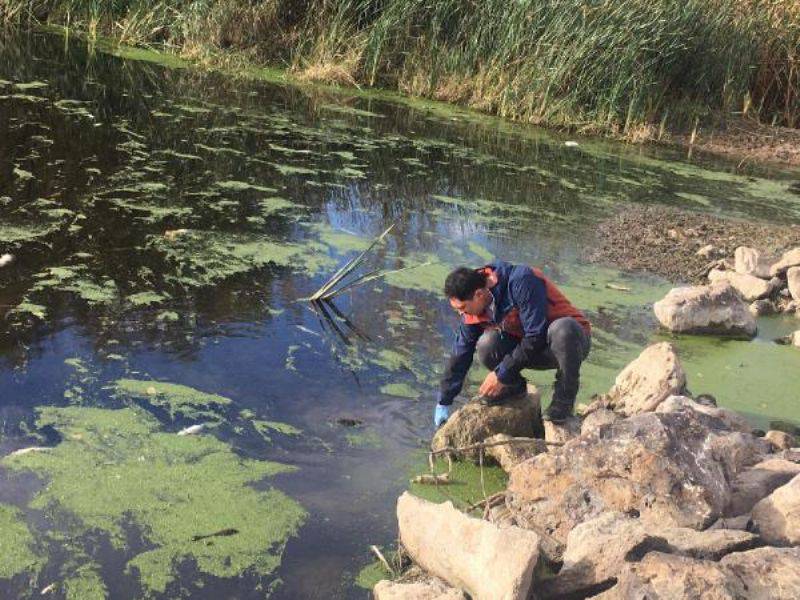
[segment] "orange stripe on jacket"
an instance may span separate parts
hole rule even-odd
[[[564,294],[543,273],[540,269],[532,268],[533,273],[545,283],[547,304],[547,319],[550,324],[558,318],[567,317],[573,317],[583,328],[587,334],[591,334],[591,324],[582,312],[571,304]],[[519,314],[519,310],[515,307],[506,314],[499,326],[501,330],[515,337],[524,338],[524,333]],[[477,315],[463,315],[465,324],[480,324],[486,327],[493,325],[490,321],[488,314]],[[487,275],[493,272],[491,268],[487,267],[480,270]]]

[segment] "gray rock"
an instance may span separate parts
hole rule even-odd
[[[763,278],[770,278],[770,266],[775,261],[774,257],[769,257],[757,250],[749,247],[742,246],[737,248],[734,253],[735,269],[737,273]]]
[[[563,565],[557,576],[543,581],[536,587],[537,597],[542,599],[570,597],[586,597],[609,587],[627,562],[639,561],[649,552],[657,550],[668,551],[670,546],[663,537],[649,532],[640,521],[618,512],[608,512],[577,526],[569,533],[563,557]]]
[[[720,566],[737,580],[746,598],[772,600],[795,600],[800,597],[800,548],[778,548],[766,547],[743,552],[730,554],[720,561]]]
[[[510,472],[513,467],[527,459],[540,453],[547,451],[547,446],[544,440],[533,438],[514,438],[506,434],[498,434],[484,440],[488,444],[502,442],[510,442],[506,444],[486,447],[486,455],[498,463],[505,472]]]
[[[660,405],[657,407],[656,412],[673,412],[687,409],[696,411],[717,419],[723,422],[725,426],[732,430],[747,433],[752,433],[752,427],[750,423],[738,413],[729,409],[700,403],[688,397],[675,395],[668,398]]]
[[[777,451],[790,449],[796,446],[796,440],[792,435],[783,431],[771,430],[765,434],[764,439],[767,440]]]
[[[793,479],[786,484],[776,489],[768,496],[756,504],[752,511],[752,517],[755,528],[765,541],[774,545],[795,545],[800,544],[800,475],[796,475]]]
[[[428,572],[441,578],[453,587],[464,590],[473,598],[483,600],[526,600],[532,582],[533,574],[539,555],[539,537],[533,532],[512,526],[502,528],[481,519],[470,518],[453,507],[452,503],[434,504],[405,492],[398,500],[397,513],[401,543],[415,562]]]
[[[794,477],[800,473],[800,464],[780,458],[770,458],[742,471],[736,475],[731,484],[731,491],[728,503],[723,513],[726,518],[735,517],[741,515],[748,515],[755,505],[778,488],[786,484]]]
[[[711,525],[707,530],[708,531],[720,529],[729,530],[749,531],[752,525],[752,521],[749,514],[734,517],[720,518]]]
[[[609,409],[601,407],[587,414],[581,425],[581,435],[587,435],[598,430],[603,426],[612,424],[621,418],[619,414]]]
[[[787,282],[789,291],[793,300],[800,301],[800,267],[792,267],[787,270]]]
[[[766,298],[764,299],[760,299],[753,302],[749,305],[749,309],[752,314],[757,317],[775,314],[778,310],[775,304],[771,299]]]
[[[670,552],[699,559],[718,560],[724,556],[734,552],[751,549],[761,544],[759,537],[747,531],[734,529],[711,529],[703,531],[698,531],[688,528],[667,528],[657,532],[667,540]]]
[[[432,450],[437,451],[448,447],[459,448],[482,442],[488,438],[498,434],[504,434],[514,437],[535,437],[536,428],[541,428],[540,394],[534,387],[529,385],[527,396],[520,397],[498,406],[484,406],[476,402],[470,402],[454,412],[434,436],[431,445]],[[478,459],[478,451],[464,452],[465,456],[474,460]]]
[[[556,423],[546,420],[544,422],[545,440],[550,443],[563,444],[580,435],[581,431],[581,421],[579,417],[571,416],[561,423]]]
[[[645,413],[624,419],[522,463],[511,471],[506,501],[521,526],[544,532],[558,543],[563,544],[574,527],[607,511],[639,514],[643,523],[660,527],[689,527],[701,530],[720,517],[729,500],[732,471],[742,464],[755,461],[757,456],[745,461],[742,455],[758,451],[749,441],[753,436],[733,432],[719,419],[689,409],[664,413]]]
[[[731,284],[746,302],[752,302],[758,299],[767,297],[772,291],[772,287],[768,281],[752,275],[739,273],[734,271],[725,271],[714,269],[708,273],[709,282],[726,281]]]
[[[619,413],[627,416],[655,410],[658,405],[671,395],[683,393],[686,385],[686,375],[672,345],[666,342],[661,342],[649,346],[634,360],[625,367],[616,378],[614,384],[607,394],[600,397],[599,402]]]
[[[660,600],[750,600],[794,600],[800,596],[800,550],[783,548],[759,548],[748,551],[732,553],[716,562],[654,552],[647,555],[641,562],[627,564],[620,574],[618,583],[614,588],[594,598],[598,600],[629,600],[633,599]]]
[[[654,312],[662,326],[673,332],[718,334],[739,337],[754,337],[757,330],[755,319],[737,291],[726,281],[720,281],[707,286],[699,286],[675,288],[670,291],[665,298],[655,303]]]
[[[779,276],[786,272],[790,267],[800,266],[800,248],[795,248],[784,253],[781,258],[770,267],[770,276]]]
[[[374,600],[467,600],[465,594],[460,590],[447,586],[437,578],[430,578],[423,581],[409,582],[396,582],[388,580],[379,581],[373,589]]]
[[[641,562],[629,564],[620,572],[617,585],[600,595],[593,597],[598,600],[743,600],[749,596],[743,595],[740,582],[730,576],[729,572],[715,562],[694,559],[687,557],[656,552],[651,552]]]

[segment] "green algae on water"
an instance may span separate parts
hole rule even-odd
[[[0,579],[7,579],[26,572],[32,575],[39,571],[43,560],[35,553],[35,543],[34,538],[24,521],[22,513],[19,509],[5,504],[0,503]]]
[[[196,420],[203,418],[219,421],[221,412],[232,403],[230,399],[216,394],[206,393],[185,385],[149,380],[119,379],[114,384],[114,392],[117,397],[133,400],[142,400],[152,405],[165,409],[173,420],[179,416],[187,419]]]
[[[404,383],[390,383],[381,386],[380,390],[382,394],[408,398],[416,400],[421,396],[421,392],[408,384]]]
[[[237,577],[249,572],[268,577],[279,565],[285,543],[303,522],[307,513],[294,501],[276,489],[257,489],[250,485],[292,468],[278,463],[241,458],[213,436],[179,436],[161,431],[157,419],[138,407],[113,410],[82,407],[40,407],[37,426],[55,428],[63,440],[49,452],[4,458],[0,463],[12,473],[31,472],[49,481],[47,486],[38,491],[29,504],[32,509],[64,512],[73,518],[66,520],[72,536],[101,531],[116,549],[126,548],[128,527],[138,528],[146,547],[127,561],[126,571],[137,577],[147,593],[165,593],[169,585],[178,579],[179,564],[191,559],[199,572],[216,577]],[[230,528],[238,530],[237,535],[215,538],[213,545],[193,542],[192,537]]]

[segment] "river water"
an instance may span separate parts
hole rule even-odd
[[[650,306],[672,286],[659,278],[626,274],[584,261],[597,222],[630,203],[654,203],[780,222],[800,222],[800,198],[787,188],[795,181],[786,172],[735,174],[730,166],[582,139],[575,148],[554,135],[446,108],[202,72],[171,64],[117,57],[52,34],[3,34],[0,42],[0,252],[16,256],[0,275],[0,511],[0,598],[29,598],[48,588],[53,598],[366,598],[370,543],[389,549],[395,540],[394,502],[414,474],[424,472],[436,384],[457,319],[438,292],[449,269],[460,264],[479,266],[494,257],[540,265],[595,322],[594,348],[585,369],[579,402],[608,389],[618,371],[649,342],[660,339]],[[770,341],[797,326],[790,319],[761,319],[759,337],[751,342],[674,337],[694,393],[711,392],[721,403],[747,413],[758,426],[799,421],[800,353]],[[392,223],[385,240],[369,253],[359,272],[398,270],[345,293],[324,314],[304,300]],[[461,466],[448,493],[459,503],[474,501],[504,483],[500,472],[470,468]],[[531,375],[547,399],[551,373]],[[204,425],[198,435],[176,435],[190,425]],[[483,374],[473,367],[470,390]]]

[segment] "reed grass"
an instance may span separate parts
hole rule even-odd
[[[413,0],[0,0],[0,21],[19,24],[42,22],[72,27],[88,35],[106,35],[130,44],[158,46],[210,64],[235,58],[245,64],[266,64],[290,69],[297,77],[344,84],[388,87],[411,94],[454,102],[513,119],[552,126],[607,133],[636,140],[662,137],[669,129],[690,128],[699,119],[744,115],[768,123],[797,127],[800,117],[800,0]]]

